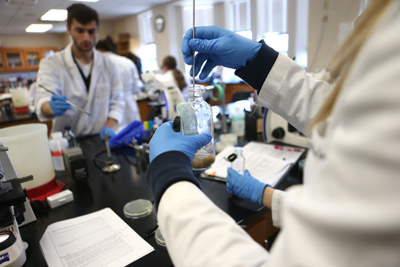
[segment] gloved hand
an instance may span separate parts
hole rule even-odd
[[[265,187],[270,185],[261,182],[250,175],[249,171],[245,169],[244,175],[239,174],[238,172],[229,167],[228,166],[227,184],[226,182],[227,189],[229,192],[241,198],[247,199],[262,206],[262,198]]]
[[[114,131],[113,129],[112,131],[112,129],[108,127],[105,127],[101,130],[100,135],[101,139],[104,140],[104,135],[108,135],[109,138],[111,138],[115,136],[116,135]]]
[[[60,116],[64,115],[67,110],[70,109],[71,109],[71,105],[66,102],[67,101],[67,97],[63,95],[52,95],[51,99],[49,102],[52,112],[54,116]]]
[[[199,51],[195,58],[195,75],[196,77],[204,62],[207,61],[200,75],[200,79],[205,79],[216,65],[220,65],[235,69],[240,69],[245,67],[254,57],[261,47],[261,44],[257,42],[220,27],[216,26],[209,26],[205,27],[195,27],[195,39],[193,39],[193,29],[189,29],[183,37],[181,49],[185,63],[189,65],[193,65],[193,51]],[[193,76],[193,67],[190,71],[190,75]]]
[[[173,122],[169,121],[161,125],[156,131],[151,140],[149,144],[149,154],[150,162],[159,155],[165,152],[172,151],[180,151],[186,154],[192,162],[195,152],[200,148],[206,145],[210,142],[212,138],[211,134],[207,133],[203,133],[198,135],[192,136],[185,136],[179,133],[173,131]]]

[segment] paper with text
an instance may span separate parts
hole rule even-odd
[[[131,263],[153,251],[155,249],[145,241],[109,208],[108,208],[83,216],[54,223],[48,226],[40,241],[41,250],[48,265],[53,267],[91,267],[108,266],[110,267],[125,266]]]
[[[304,151],[304,149],[301,149],[283,146],[279,146],[257,142],[251,142],[243,147],[243,155],[245,159],[245,169],[249,170],[251,175],[262,182],[275,186],[279,181],[287,172],[290,168],[292,163],[296,162]],[[216,157],[216,159],[212,167],[203,172],[210,177],[216,177],[226,179],[227,173],[227,169],[232,164],[225,159],[231,154],[235,152],[235,149],[232,145],[222,150]]]

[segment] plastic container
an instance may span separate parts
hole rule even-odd
[[[51,138],[52,138],[49,143],[50,147],[51,154],[52,156],[54,169],[58,171],[65,171],[65,167],[63,157],[63,149],[64,151],[68,147],[68,143],[67,139],[63,138],[62,133],[60,132],[55,132],[51,134]]]
[[[72,148],[77,146],[76,142],[76,138],[72,131],[70,126],[66,126],[64,132],[63,131],[63,136],[68,142],[68,148]]]
[[[245,159],[243,155],[243,147],[235,147],[235,154],[237,155],[235,160],[232,163],[232,169],[236,170],[239,173],[243,175],[245,170]]]
[[[47,124],[33,123],[4,128],[0,130],[0,142],[9,149],[7,153],[19,178],[30,175],[34,175],[34,180],[23,183],[23,187],[28,190],[28,196],[32,198],[36,197],[29,194],[29,190],[38,188],[45,185],[50,185],[51,181],[53,181],[53,187],[56,187],[55,176],[47,135]]]
[[[213,117],[211,106],[202,99],[202,92],[205,86],[199,85],[191,85],[187,87],[188,89],[188,102],[184,103],[180,109],[181,121],[181,133],[188,136],[197,135],[201,133],[209,133],[214,136]],[[211,167],[215,160],[215,154],[214,139],[213,137],[209,144],[201,148],[195,153],[192,165],[193,170],[203,170]]]
[[[29,99],[28,88],[22,87],[21,87],[14,89],[10,89],[10,91],[14,108],[15,112],[18,113],[22,113],[27,112],[29,107],[30,101]]]
[[[245,135],[245,114],[244,110],[240,107],[236,106],[235,108],[235,112],[233,113],[231,117],[232,125],[232,133],[233,133],[239,137],[241,137]]]

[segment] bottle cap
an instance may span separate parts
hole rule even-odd
[[[173,128],[174,132],[180,132],[180,128],[181,118],[180,116],[176,116],[174,119],[173,124]]]

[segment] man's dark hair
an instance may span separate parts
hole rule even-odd
[[[99,50],[110,51],[116,54],[118,54],[118,48],[117,44],[115,44],[110,36],[108,36],[103,40],[99,40],[96,46],[97,49]]]
[[[67,20],[67,24],[70,28],[73,19],[84,25],[88,24],[89,23],[94,20],[96,21],[97,26],[99,25],[99,21],[98,14],[95,10],[83,4],[73,4],[67,8],[68,14]]]
[[[172,56],[167,56],[163,59],[162,66],[165,66],[170,70],[176,69],[177,63],[176,64],[176,59]]]

